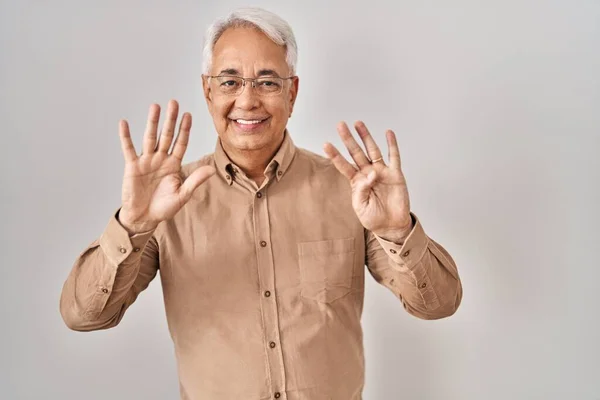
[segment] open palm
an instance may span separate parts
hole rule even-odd
[[[204,166],[197,169],[184,181],[180,174],[183,157],[187,148],[191,126],[191,116],[188,112],[183,114],[178,133],[171,151],[177,119],[178,105],[173,99],[168,105],[167,114],[160,137],[156,137],[161,108],[155,104],[150,107],[146,129],[144,136],[142,154],[137,155],[131,138],[127,121],[121,120],[119,129],[123,154],[125,159],[125,167],[122,190],[122,206],[119,215],[120,222],[131,231],[140,232],[154,228],[159,222],[171,218],[188,202],[196,188],[216,172],[212,166]]]
[[[358,218],[365,228],[381,236],[410,230],[412,221],[410,215],[410,202],[405,178],[402,172],[399,150],[394,132],[390,130],[386,132],[389,154],[389,167],[383,160],[381,152],[364,123],[356,122],[355,127],[366,148],[367,155],[356,141],[345,123],[338,124],[338,132],[356,165],[349,163],[331,143],[324,144],[324,150],[335,166],[341,173],[349,179],[352,190],[352,204]]]

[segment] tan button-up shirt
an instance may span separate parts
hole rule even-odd
[[[192,198],[172,219],[162,222],[154,231],[130,236],[118,221],[118,211],[109,221],[104,233],[84,250],[77,259],[63,289],[60,305],[61,314],[69,328],[84,331],[110,328],[117,325],[128,308],[160,270],[169,330],[175,346],[180,382],[180,399],[193,400],[241,399],[246,400],[286,399],[291,400],[360,400],[364,382],[363,338],[360,322],[363,305],[365,264],[373,277],[397,296],[407,311],[420,318],[433,319],[453,315],[461,300],[462,290],[456,267],[448,252],[426,235],[417,217],[412,213],[415,226],[403,244],[390,243],[364,229],[352,208],[350,184],[327,159],[295,146],[287,132],[283,143],[266,170],[264,183],[259,187],[231,162],[217,140],[216,152],[182,167],[183,178],[200,165],[214,165],[218,172],[197,189]]]

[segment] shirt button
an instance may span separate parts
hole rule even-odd
[[[392,249],[388,250],[391,252],[389,253],[396,254],[397,253],[396,250]]]
[[[271,295],[270,291],[265,291],[264,294],[265,297],[270,297]]]
[[[410,250],[407,250],[404,254],[403,252],[403,257],[407,257],[410,253]]]
[[[275,398],[277,399],[281,397],[281,394],[278,392],[277,391],[274,395],[274,399]]]
[[[107,294],[108,293],[108,289],[107,288],[103,288],[101,289],[104,294]]]
[[[136,247],[135,249],[134,247],[134,252],[139,252],[140,250],[140,248]]]
[[[421,284],[420,287],[422,289],[426,288],[427,284],[426,282],[425,282]]]
[[[274,348],[276,347],[276,343],[274,342],[270,342],[269,344],[270,348]]]
[[[127,252],[126,248],[122,247],[119,247],[119,251],[122,253],[126,253]]]
[[[262,193],[260,192],[259,192],[255,195],[259,198],[263,197],[262,196]]]
[[[266,247],[267,244],[266,241],[261,241],[260,243],[261,247]]]

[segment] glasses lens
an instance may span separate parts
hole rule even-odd
[[[256,80],[256,89],[259,95],[274,95],[282,93],[283,79],[279,78],[271,77],[266,77],[264,78],[260,78]]]
[[[220,92],[227,95],[235,95],[241,93],[243,86],[243,81],[240,77],[226,76],[221,76],[217,78],[218,87]]]

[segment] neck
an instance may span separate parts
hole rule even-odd
[[[223,142],[221,142],[222,146],[230,160],[241,169],[245,173],[247,177],[257,182],[264,180],[264,172],[267,166],[275,155],[283,142],[285,134],[278,141],[263,148],[254,150],[247,150],[234,148],[230,148]]]

